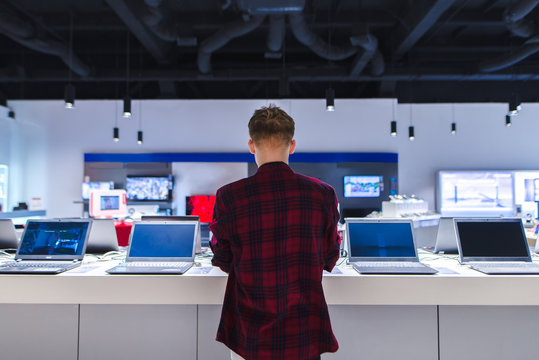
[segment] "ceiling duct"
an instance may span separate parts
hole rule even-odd
[[[166,16],[162,8],[161,9],[162,0],[145,0],[145,4],[147,5],[147,13],[145,14],[143,19],[145,23],[152,31],[155,35],[163,40],[172,42],[177,40],[178,35],[174,25],[169,20]]]
[[[539,3],[539,0],[523,0],[511,6],[505,11],[504,15],[504,19],[507,26],[513,35],[526,38],[533,36],[536,32],[536,27],[533,21],[524,19],[524,17],[530,13]]]
[[[518,49],[508,56],[504,56],[496,59],[482,62],[479,66],[479,69],[483,72],[491,72],[503,69],[515,64],[536,53],[539,52],[539,36],[535,36],[527,41]]]
[[[271,15],[269,21],[269,25],[267,41],[267,47],[270,51],[274,52],[278,52],[281,50],[285,35],[286,27],[284,15]]]
[[[81,76],[85,77],[90,74],[90,67],[74,54],[70,55],[70,51],[66,45],[50,36],[45,29],[39,27],[33,19],[26,19],[15,9],[9,6],[5,3],[0,3],[0,32],[10,38],[14,41],[24,46],[36,51],[60,57],[68,66],[72,71]]]
[[[211,70],[211,57],[212,53],[226,45],[230,40],[244,35],[254,30],[259,27],[265,18],[265,15],[253,15],[246,21],[238,21],[227,24],[213,35],[203,41],[200,45],[198,51],[198,57],[197,59],[199,71],[203,74],[208,74]]]
[[[350,73],[351,76],[355,76],[360,75],[369,62],[371,63],[371,74],[375,76],[381,75],[385,70],[385,62],[383,56],[378,48],[378,41],[376,37],[370,34],[366,34],[368,35],[354,36],[350,38],[351,44],[354,46],[363,48],[364,51],[360,54],[356,55],[356,58],[354,59]]]
[[[253,14],[280,14],[299,13],[303,11],[305,4],[305,0],[236,0],[237,6],[240,10],[246,13]]]
[[[327,43],[319,36],[310,30],[307,25],[303,14],[299,13],[297,14],[289,14],[288,17],[292,32],[299,42],[306,46],[319,56],[325,59],[332,60],[343,60],[350,57],[356,53],[358,49],[350,45],[348,46],[331,46]]]

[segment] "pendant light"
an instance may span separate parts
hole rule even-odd
[[[410,141],[414,141],[415,137],[414,127],[412,122],[413,112],[412,108],[413,110],[412,104],[410,104],[410,112],[409,110],[410,118],[409,135],[409,139]]]
[[[390,134],[392,137],[396,137],[397,135],[397,125],[395,109],[396,108],[396,104],[398,101],[396,98],[395,100],[392,104],[392,116],[393,120],[391,121],[390,128]]]
[[[131,107],[131,98],[129,95],[129,81],[130,59],[130,43],[129,30],[127,31],[126,42],[126,91],[123,103],[123,117],[125,118],[129,118],[132,116]]]
[[[70,66],[68,66],[68,71],[69,81],[66,85],[64,89],[64,105],[66,109],[73,109],[75,105],[75,88],[72,84],[72,71]],[[74,13],[70,12],[70,16],[69,39],[69,63],[72,64],[73,50],[73,14]]]
[[[452,117],[451,130],[451,134],[454,135],[456,134],[456,130],[455,113],[455,105],[453,102],[452,107]]]
[[[328,111],[333,112],[335,109],[335,94],[334,89],[330,87],[326,89],[326,111]]]

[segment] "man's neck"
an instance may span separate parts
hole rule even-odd
[[[258,167],[260,167],[265,164],[273,162],[282,162],[288,165],[288,157],[285,158],[281,157],[266,157],[268,158],[258,159],[257,163]]]

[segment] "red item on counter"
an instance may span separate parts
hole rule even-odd
[[[129,240],[132,227],[132,222],[128,222],[121,220],[115,220],[114,222],[117,236],[118,240],[118,246],[122,247],[126,247],[129,246]]]

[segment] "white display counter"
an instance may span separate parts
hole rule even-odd
[[[210,267],[208,258],[200,260],[201,265],[181,276],[107,275],[104,270],[115,265],[117,261],[99,262],[89,256],[82,267],[60,275],[0,275],[0,307],[3,317],[0,327],[0,335],[4,343],[20,344],[1,350],[6,357],[12,359],[49,358],[60,359],[170,359],[230,359],[228,349],[214,340],[227,278],[219,269]],[[539,334],[539,276],[488,276],[459,265],[455,258],[442,258],[428,254],[421,254],[422,261],[440,270],[439,275],[359,275],[348,265],[342,264],[324,276],[323,283],[335,333],[341,348],[336,354],[322,355],[323,359],[520,359],[536,359],[535,341]],[[33,346],[22,346],[27,342]]]

